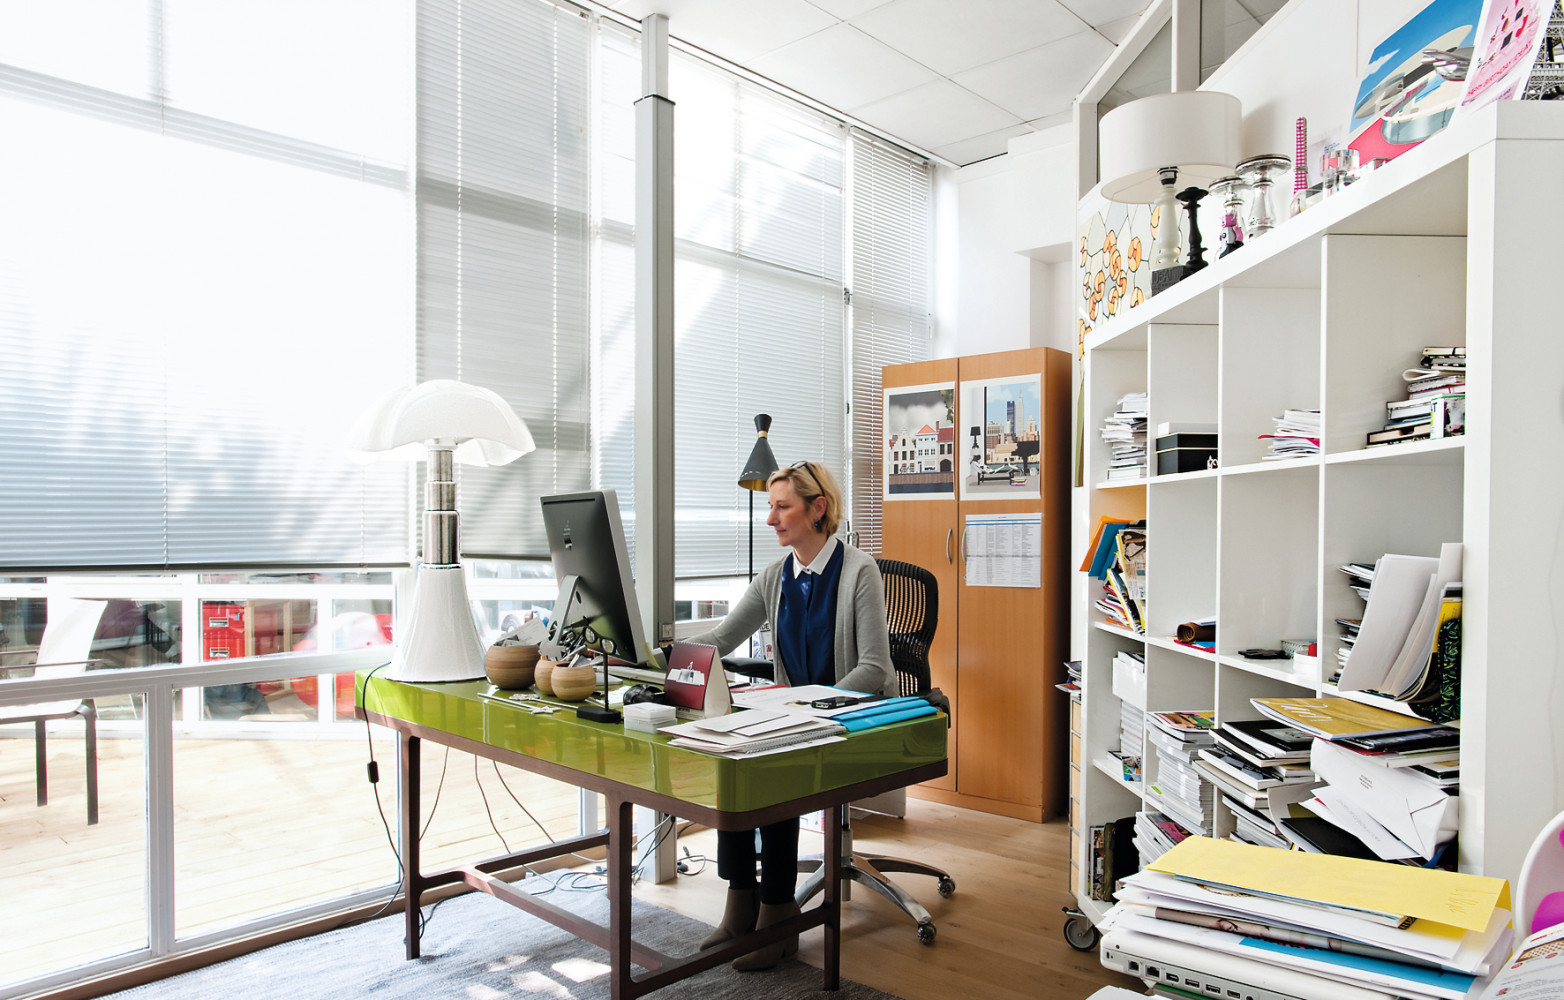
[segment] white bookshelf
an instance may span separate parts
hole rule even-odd
[[[1564,801],[1564,603],[1564,327],[1557,302],[1564,301],[1564,103],[1507,102],[1466,117],[1384,168],[1101,328],[1087,338],[1085,384],[1087,533],[1103,514],[1143,513],[1147,520],[1147,637],[1102,624],[1093,580],[1083,605],[1083,758],[1100,762],[1118,743],[1120,703],[1112,691],[1112,658],[1122,648],[1145,652],[1148,710],[1214,709],[1219,719],[1256,718],[1252,697],[1328,695],[1337,649],[1336,617],[1358,617],[1364,607],[1335,567],[1392,552],[1437,556],[1442,541],[1464,542],[1460,868],[1515,881],[1532,839]],[[1110,453],[1094,433],[1125,392],[1148,392],[1151,469],[1156,425],[1163,421],[1215,422],[1221,468],[1126,483],[1103,483]],[[1424,346],[1449,342],[1468,347],[1466,436],[1364,450],[1364,434],[1383,425],[1385,401],[1405,395],[1400,375]],[[1098,766],[1082,773],[1081,822],[1086,828],[1134,814],[1147,792]],[[1266,462],[1263,434],[1285,407],[1322,410],[1322,456]],[[1236,651],[1295,638],[1319,640],[1316,659],[1248,662]],[[1219,618],[1215,654],[1205,654],[1169,641],[1176,624],[1214,614]],[[1075,888],[1083,913],[1103,913],[1083,882]],[[1233,820],[1218,803],[1214,833],[1225,837]],[[1154,754],[1143,763],[1147,784],[1156,781]],[[1090,858],[1076,857],[1077,871],[1089,872]]]

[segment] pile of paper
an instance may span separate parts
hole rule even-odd
[[[1120,744],[1118,757],[1124,766],[1124,779],[1136,781],[1141,779],[1142,756],[1145,736],[1143,710],[1128,702],[1121,702],[1120,723]]]
[[[1148,788],[1151,803],[1192,833],[1204,834],[1210,832],[1214,801],[1214,790],[1194,766],[1199,750],[1212,745],[1213,713],[1200,711],[1146,713],[1148,749],[1156,753],[1155,783]]]
[[[1418,706],[1432,706],[1441,700],[1441,661],[1436,659],[1442,631],[1449,622],[1459,620],[1461,609],[1461,543],[1444,543],[1438,558],[1386,553],[1376,564],[1365,610],[1337,684],[1344,690],[1367,690]],[[1433,717],[1446,720],[1455,716],[1447,714]],[[1458,671],[1458,660],[1447,667]]]
[[[727,756],[756,756],[838,741],[846,731],[843,725],[823,716],[755,709],[663,727],[660,731],[672,736],[671,745]]]
[[[1125,878],[1116,893],[1120,903],[1098,927],[1120,943],[1144,935],[1285,968],[1321,979],[1320,988],[1307,996],[1336,996],[1330,985],[1345,983],[1414,1000],[1459,1000],[1506,962],[1511,942],[1508,884],[1501,879],[1190,837],[1151,862],[1144,871]]]
[[[1268,716],[1314,736],[1308,763],[1320,784],[1301,804],[1310,814],[1335,830],[1320,830],[1318,824],[1280,825],[1287,838],[1302,849],[1418,864],[1435,859],[1456,835],[1459,799],[1452,794],[1459,777],[1459,730],[1341,698],[1253,699],[1252,704]],[[1321,834],[1332,837],[1329,843],[1321,841]]]
[[[1146,477],[1147,459],[1146,445],[1148,413],[1148,397],[1146,392],[1130,392],[1119,399],[1116,412],[1105,420],[1101,432],[1101,439],[1111,447],[1111,457],[1106,476],[1106,480],[1140,479]]]

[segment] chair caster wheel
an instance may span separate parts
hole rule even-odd
[[[917,925],[917,931],[920,943],[924,945],[929,946],[933,944],[936,936],[936,929],[935,925],[931,923]]]
[[[940,896],[946,898],[950,897],[954,892],[956,887],[952,878],[944,877],[938,880],[937,889]]]

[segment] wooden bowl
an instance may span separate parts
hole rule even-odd
[[[496,645],[488,647],[485,656],[485,672],[488,680],[498,688],[510,690],[524,689],[532,685],[536,666],[539,659],[539,647],[535,645]]]
[[[562,665],[562,661],[558,661],[540,657],[536,664],[533,681],[539,693],[545,695],[551,696],[555,693],[552,684],[552,675],[555,670]]]
[[[598,687],[598,669],[594,663],[577,666],[557,666],[552,670],[551,684],[554,696],[560,700],[573,702],[584,700]]]

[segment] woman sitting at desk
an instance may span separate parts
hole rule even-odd
[[[889,647],[882,580],[874,558],[834,537],[841,517],[842,496],[834,477],[822,464],[805,461],[775,472],[768,481],[770,512],[766,520],[789,553],[761,570],[719,627],[690,641],[714,646],[726,654],[766,624],[774,635],[774,681],[784,685],[824,684],[867,693],[893,695],[896,683]],[[704,948],[784,920],[800,912],[794,898],[798,860],[799,819],[793,818],[760,829],[760,876],[757,887],[754,831],[718,831],[718,875],[729,883],[722,923],[702,944]],[[731,965],[741,971],[769,969],[797,950],[797,935],[736,959]]]

